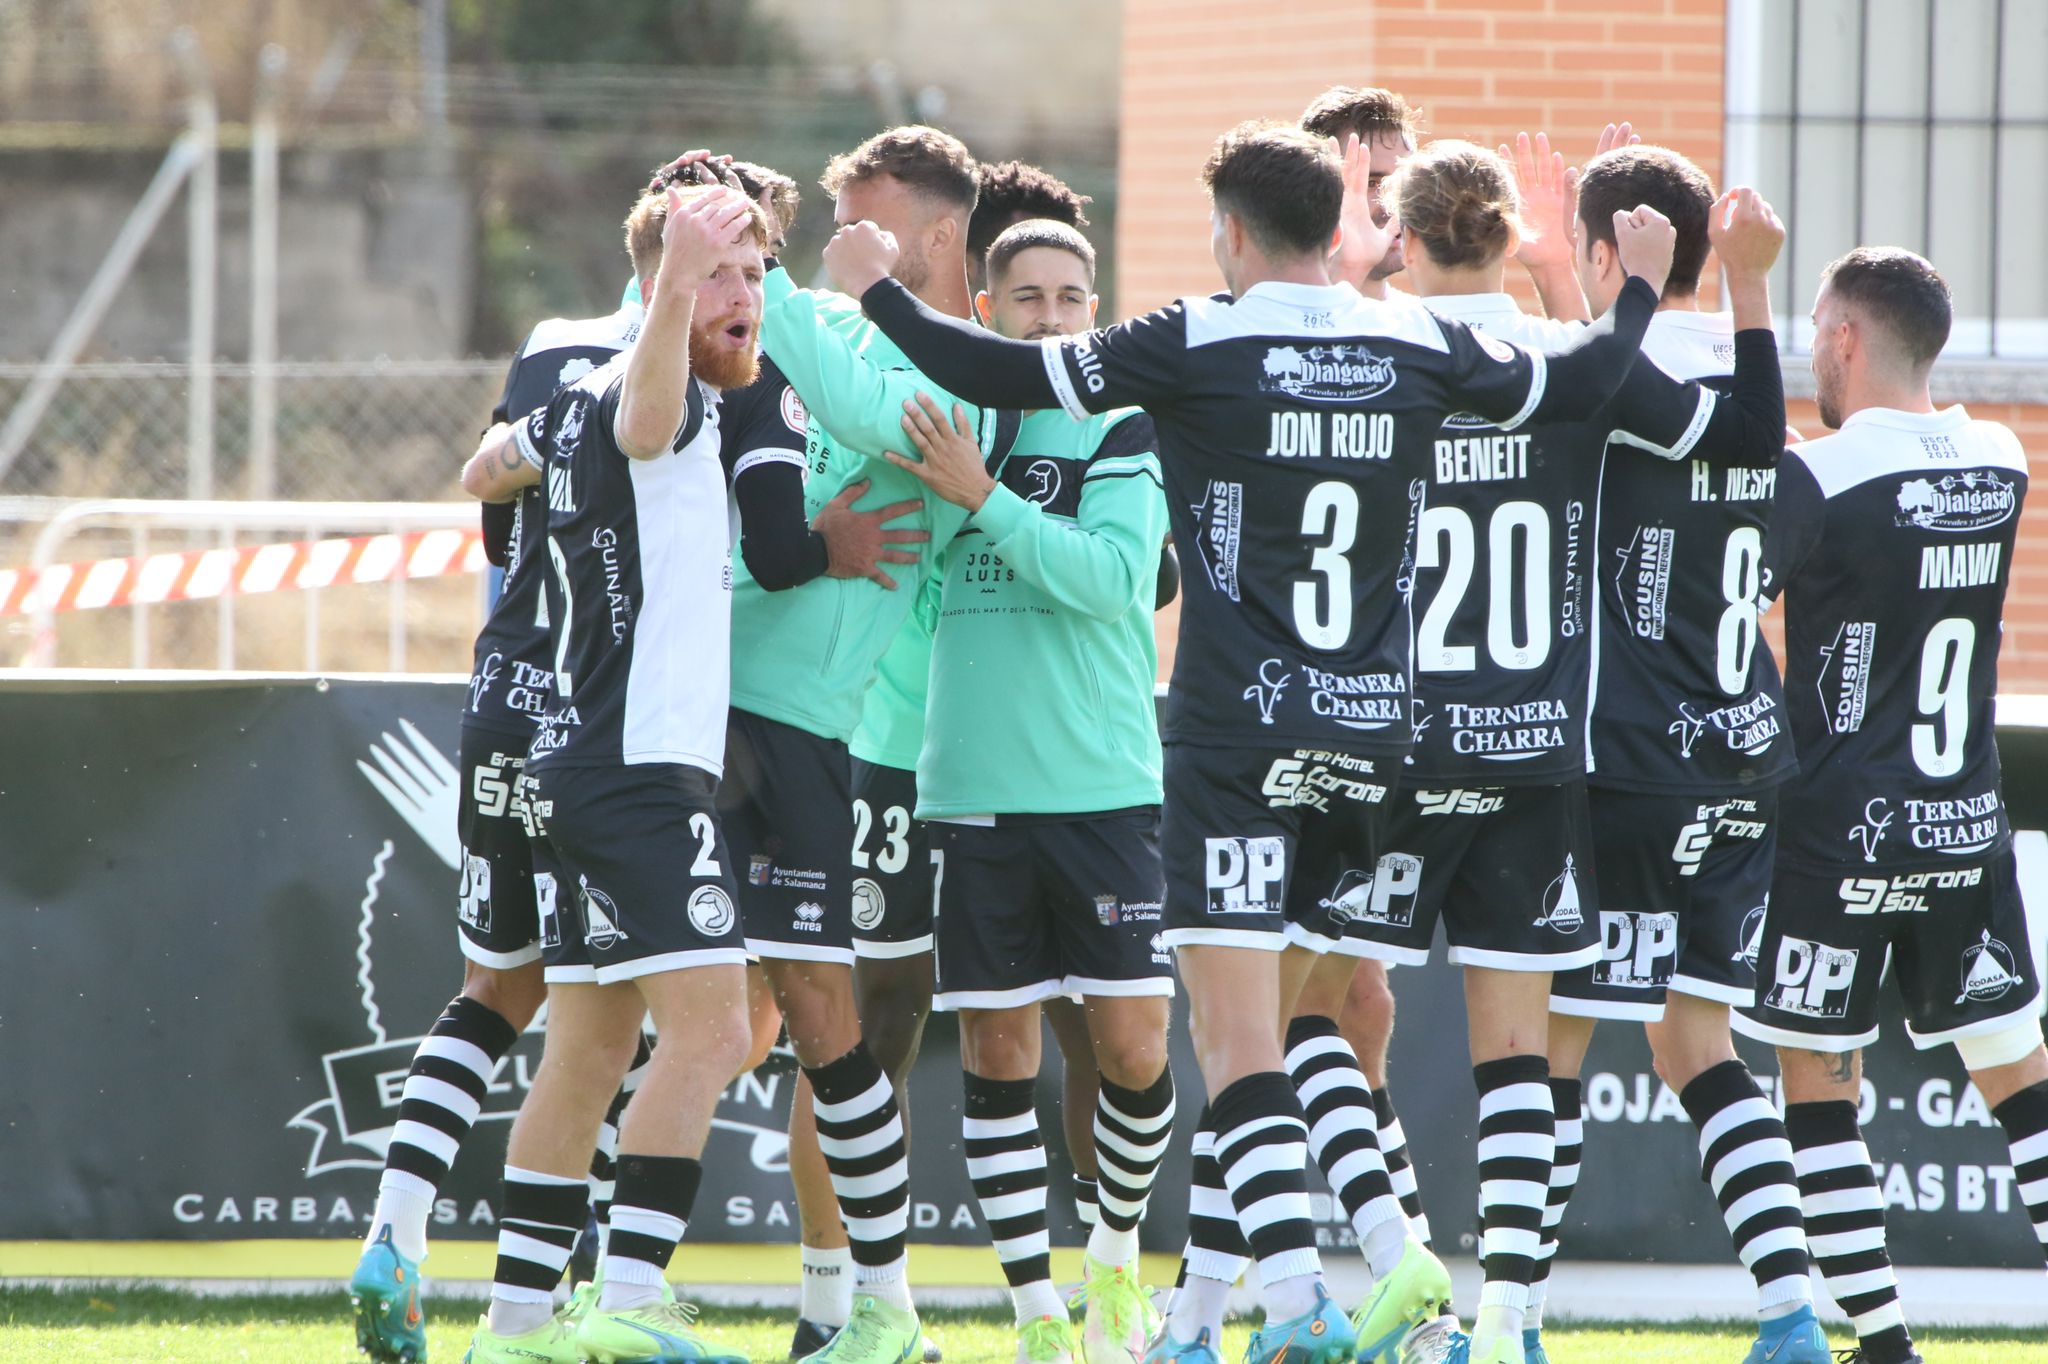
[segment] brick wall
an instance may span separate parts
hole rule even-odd
[[[1247,12],[1238,0],[1125,0],[1118,230],[1119,308],[1125,315],[1218,287],[1199,169],[1217,133],[1245,117],[1295,118],[1310,99],[1333,83],[1388,85],[1422,108],[1425,139],[1450,135],[1492,145],[1541,128],[1573,161],[1589,157],[1602,124],[1626,117],[1646,140],[1675,146],[1719,179],[1723,134],[1724,4],[1718,0],[1307,0]],[[2008,691],[2048,691],[2048,483],[2026,511],[2002,654],[2001,681]],[[1972,412],[2012,424],[2048,479],[2048,407],[1972,401]],[[1809,401],[1797,400],[1788,415],[1808,435],[1822,430]],[[1160,616],[1162,677],[1170,666],[1175,614]],[[1790,306],[1804,309],[1812,281],[1800,281]]]

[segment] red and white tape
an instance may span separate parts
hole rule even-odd
[[[449,528],[344,538],[144,555],[19,569],[0,569],[0,617],[180,601],[432,577],[480,571],[487,563],[480,531]]]

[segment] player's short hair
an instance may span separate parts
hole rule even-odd
[[[1340,84],[1325,91],[1310,103],[1300,118],[1300,124],[1307,132],[1341,141],[1347,136],[1356,134],[1364,145],[1390,138],[1414,144],[1419,140],[1419,110],[1410,106],[1401,94],[1381,87],[1353,87]]]
[[[1088,281],[1092,287],[1096,274],[1097,263],[1095,249],[1078,230],[1064,223],[1047,219],[1028,219],[1002,230],[987,252],[986,275],[991,284],[1024,251],[1042,246],[1065,251],[1079,258],[1085,267]]]
[[[985,256],[998,237],[1011,227],[1026,220],[1051,220],[1077,229],[1089,225],[1084,209],[1092,197],[1079,194],[1045,169],[1015,160],[980,166],[979,195],[966,231],[966,249],[970,258]]]
[[[1504,255],[1520,226],[1520,199],[1509,167],[1495,152],[1462,140],[1444,139],[1434,141],[1403,162],[1382,186],[1383,198],[1400,221],[1403,233],[1415,235],[1435,264],[1448,268],[1481,266]]]
[[[1248,120],[1220,135],[1203,169],[1202,178],[1216,208],[1239,219],[1260,249],[1272,255],[1293,256],[1326,251],[1340,220],[1344,191],[1342,166],[1331,142],[1291,124],[1273,120]]]
[[[770,168],[746,161],[733,160],[724,167],[737,180],[746,196],[757,201],[764,191],[770,192],[772,205],[780,235],[786,235],[793,224],[800,204],[800,187],[794,179]],[[656,168],[648,187],[650,193],[674,185],[707,185],[723,183],[718,171],[706,162],[695,162],[679,167],[672,163]]]
[[[978,166],[963,142],[947,133],[925,125],[906,125],[872,136],[852,150],[831,158],[819,182],[828,194],[837,195],[848,185],[868,181],[880,176],[890,176],[911,189],[970,215],[978,199]]]
[[[666,189],[642,194],[629,213],[624,224],[626,246],[639,279],[645,282],[658,272],[663,254],[663,233],[667,221]],[[748,234],[764,252],[768,250],[774,235],[766,216],[758,204],[749,204]],[[680,185],[675,187],[684,204],[719,191],[720,185]]]
[[[1618,147],[1594,159],[1583,169],[1579,189],[1578,218],[1588,241],[1616,245],[1613,213],[1648,205],[1670,220],[1676,232],[1673,258],[1664,293],[1681,297],[1696,292],[1709,250],[1708,223],[1716,195],[1712,182],[1694,162],[1670,149],[1648,145]]]
[[[1949,338],[1952,321],[1952,295],[1947,281],[1927,259],[1901,248],[1858,247],[1824,267],[1821,284],[1883,330],[1898,346],[1898,356],[1916,372],[1933,364]]]

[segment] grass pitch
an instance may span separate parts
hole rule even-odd
[[[88,1290],[0,1289],[0,1360],[15,1364],[91,1361],[98,1364],[344,1364],[357,1360],[345,1297],[202,1297],[165,1290],[101,1288]],[[1546,1346],[1556,1364],[1737,1364],[1752,1336],[1734,1323],[1664,1327],[1559,1325],[1545,1330]],[[1923,1353],[1939,1364],[2039,1364],[2048,1358],[2048,1332],[1928,1331],[1920,1337]],[[934,1311],[926,1315],[929,1331],[943,1346],[949,1364],[1008,1364],[1016,1349],[1008,1318],[994,1313]],[[707,1311],[703,1327],[721,1343],[739,1348],[764,1364],[784,1359],[792,1324],[787,1314],[745,1310]],[[459,1364],[474,1322],[474,1304],[448,1302],[431,1311],[429,1364]],[[1241,1320],[1227,1327],[1222,1358],[1241,1359],[1249,1327]]]

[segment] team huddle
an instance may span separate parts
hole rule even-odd
[[[799,187],[769,168],[694,151],[658,171],[624,224],[636,279],[617,312],[538,325],[514,361],[493,426],[462,473],[507,577],[478,642],[461,735],[464,984],[414,1058],[353,1295],[359,1346],[380,1362],[426,1358],[419,1281],[429,1214],[501,1057],[547,1004],[545,1054],[508,1139],[493,1297],[465,1361],[731,1361],[668,1286],[719,1094],[785,1035],[801,1071],[789,1128],[804,1269],[791,1358],[845,1364],[934,1360],[907,1277],[909,1072],[933,1006],[958,1014],[967,1172],[1016,1308],[1018,1362],[1212,1364],[1231,1287],[1254,1271],[1265,1310],[1247,1364],[1545,1364],[1544,1293],[1581,1165],[1581,1070],[1597,1020],[1636,1020],[1699,1135],[1700,1168],[1758,1293],[1752,1364],[1826,1364],[1809,1281],[1817,1266],[1872,1364],[1917,1361],[1885,1247],[1883,1201],[1858,1124],[1861,1064],[1894,972],[1915,1044],[1952,1043],[2008,1137],[2021,1200],[2048,1247],[2048,1067],[1992,727],[2000,620],[2028,467],[2014,434],[1927,395],[1952,312],[1941,275],[1910,252],[1860,247],[1826,267],[1812,318],[1822,438],[1789,433],[1767,281],[1785,234],[1769,204],[1613,127],[1583,169],[1529,137],[1497,150],[1419,137],[1400,95],[1337,86],[1292,123],[1250,122],[1222,134],[1203,170],[1223,291],[1099,328],[1084,199],[1033,166],[977,164],[954,137],[924,126],[886,131],[829,164],[831,291],[800,288],[778,260]],[[1465,981],[1484,1278],[1469,1324],[1456,1317],[1387,1083],[1395,966],[1426,962],[1439,930]],[[1062,1124],[1088,1244],[1077,1290],[1051,1281],[1046,1144],[1035,1099],[1046,1021],[1063,1056]],[[1139,1281],[1139,1227],[1177,1123],[1194,1134],[1187,1242],[1177,1284],[1156,1299]],[[1370,1287],[1358,1303],[1332,1300],[1310,1210],[1311,1160],[1352,1227]],[[1167,1059],[1169,1003],[1183,989],[1204,1092],[1177,1097]],[[1731,1030],[1777,1046],[1781,1113],[1732,1049]],[[1153,613],[1179,596],[1179,642],[1161,715]],[[1788,644],[1782,680],[1758,614],[1782,596]],[[566,1304],[554,1296],[594,1219],[596,1256]],[[1505,292],[1510,259],[1528,271],[1545,316]],[[1697,306],[1710,250],[1729,312]]]

